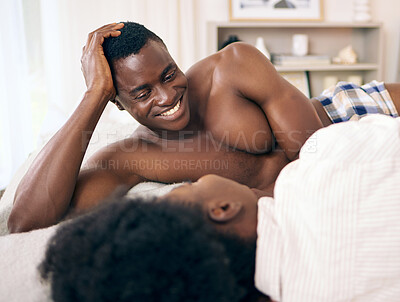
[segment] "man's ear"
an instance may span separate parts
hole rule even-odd
[[[118,109],[122,111],[125,110],[121,104],[118,97],[117,95],[114,100],[109,100],[116,105]]]
[[[237,216],[240,213],[243,206],[241,202],[235,201],[219,201],[217,202],[213,202],[208,205],[208,215],[210,219],[216,222],[227,222],[231,220]]]

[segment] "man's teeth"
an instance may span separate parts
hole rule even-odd
[[[181,101],[179,100],[177,104],[171,109],[166,112],[159,114],[162,116],[169,116],[176,112],[180,107]]]

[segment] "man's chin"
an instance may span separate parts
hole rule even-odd
[[[170,121],[166,121],[164,122],[158,127],[159,131],[163,131],[176,132],[184,130],[188,125],[190,121],[190,115],[187,113],[186,113],[178,119],[176,120]]]

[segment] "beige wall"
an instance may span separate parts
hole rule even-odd
[[[373,17],[375,21],[383,22],[384,26],[384,56],[385,68],[384,72],[385,80],[389,82],[400,81],[399,75],[400,69],[400,0],[372,0],[371,5],[373,13]]]

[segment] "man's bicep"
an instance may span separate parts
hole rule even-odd
[[[290,160],[294,160],[298,156],[298,152],[310,135],[323,126],[311,102],[299,91],[290,84],[286,84],[280,85],[281,89],[278,93],[271,95],[260,104],[267,118],[277,142]]]
[[[288,158],[292,160],[296,157],[301,147],[309,136],[318,129],[323,126],[314,108],[308,98],[295,87],[288,82],[276,71],[274,66],[260,53],[256,50],[250,48],[246,50],[248,53],[245,60],[241,59],[240,67],[242,80],[236,77],[236,81],[240,94],[260,106],[268,120],[268,122],[279,145],[283,148]]]

